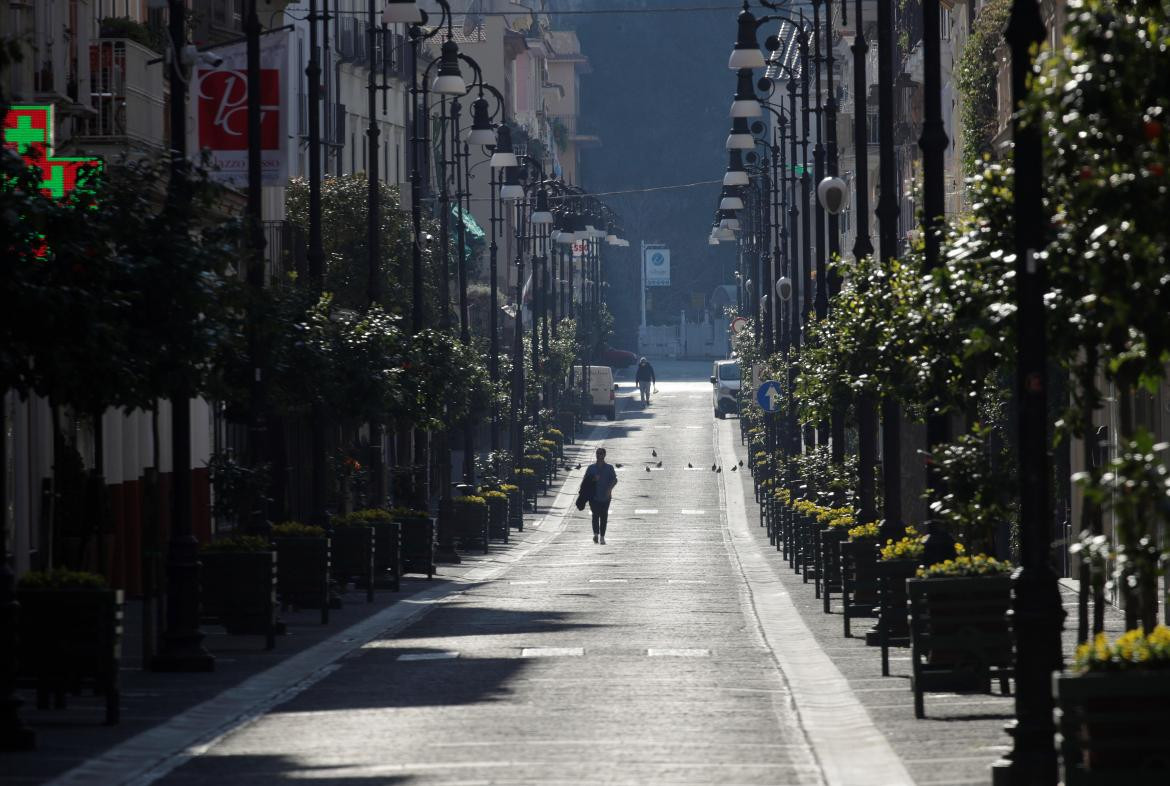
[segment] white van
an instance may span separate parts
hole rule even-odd
[[[712,385],[712,398],[714,417],[724,419],[728,413],[738,413],[738,398],[741,381],[740,369],[737,360],[721,360],[714,362],[710,381]]]
[[[587,366],[584,373],[587,375],[593,412],[603,414],[611,421],[616,419],[615,385],[612,369],[608,366]],[[573,376],[577,390],[581,387],[582,366],[573,366]]]

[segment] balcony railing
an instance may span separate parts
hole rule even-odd
[[[148,61],[159,59],[155,52],[129,39],[100,39],[90,45],[90,63],[91,83],[90,104],[95,114],[82,121],[79,135],[91,140],[123,144],[132,141],[154,147],[162,147],[165,143],[163,66],[159,62],[148,66]]]

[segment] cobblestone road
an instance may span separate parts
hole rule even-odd
[[[559,495],[544,524],[561,530],[492,579],[463,587],[396,635],[376,639],[336,664],[333,671],[294,697],[210,745],[165,778],[168,783],[242,783],[291,778],[348,783],[477,783],[800,784],[821,782],[821,771],[793,710],[787,683],[761,633],[742,572],[731,547],[721,500],[722,474],[710,470],[716,459],[709,388],[701,363],[685,368],[692,382],[659,381],[659,393],[646,411],[625,395],[619,421],[595,427],[586,442],[605,445],[619,472],[606,547],[593,544],[586,513],[577,513],[569,492]],[[571,472],[565,488],[574,491],[583,468]]]

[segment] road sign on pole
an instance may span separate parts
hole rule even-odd
[[[757,391],[756,398],[763,411],[771,413],[779,411],[783,398],[781,386],[777,381],[771,380],[767,380],[760,385]]]
[[[737,316],[730,322],[730,328],[733,334],[738,334],[747,327],[748,321],[745,317]]]

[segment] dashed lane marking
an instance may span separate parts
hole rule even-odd
[[[705,515],[706,511],[705,510],[691,509],[682,509],[681,512],[682,515]]]
[[[399,655],[396,660],[401,661],[426,661],[455,659],[459,657],[458,651],[440,651],[441,652],[406,653]]]
[[[598,579],[589,579],[589,583],[628,583],[629,580],[624,578],[614,578]]]
[[[583,657],[584,651],[582,647],[532,647],[522,649],[521,656],[525,658],[556,657]]]
[[[514,580],[509,582],[512,585],[543,585],[548,584],[548,580]]]
[[[634,514],[637,515],[655,515],[659,513],[659,509],[635,509]]]
[[[710,657],[711,653],[709,649],[691,648],[649,648],[647,651],[647,656],[652,657],[676,657],[680,658],[695,657]]]

